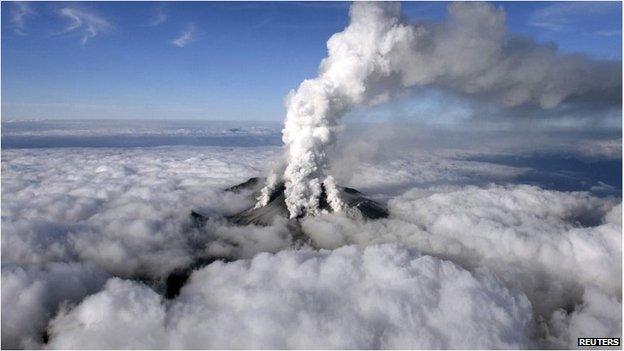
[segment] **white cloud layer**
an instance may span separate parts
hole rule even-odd
[[[548,316],[554,310],[581,299],[577,295],[585,286],[598,286],[611,296],[616,296],[621,288],[621,281],[615,277],[621,276],[621,224],[615,220],[622,207],[614,207],[610,201],[591,197],[585,193],[562,193],[526,186],[477,188],[478,187],[446,187],[409,191],[389,203],[392,219],[366,223],[354,223],[339,216],[331,215],[305,219],[303,227],[318,247],[331,248],[353,243],[366,244],[389,242],[400,242],[412,245],[424,253],[449,259],[470,270],[486,269],[493,272],[508,284],[524,291],[532,302],[536,312]]]
[[[24,348],[212,348],[393,348],[479,348],[574,347],[578,336],[619,336],[621,303],[621,206],[615,197],[600,198],[585,192],[561,192],[513,183],[530,169],[471,160],[475,156],[517,149],[514,143],[502,145],[496,139],[482,145],[480,137],[466,138],[484,147],[443,146],[444,141],[434,135],[435,142],[409,134],[369,138],[373,145],[361,145],[356,137],[337,150],[342,184],[351,185],[381,201],[389,200],[390,219],[361,223],[334,214],[305,219],[302,227],[310,236],[310,245],[293,247],[294,240],[282,221],[268,227],[236,227],[215,218],[220,214],[230,214],[253,204],[246,194],[223,193],[219,190],[253,176],[267,174],[268,165],[283,156],[279,147],[202,147],[2,149],[2,346]],[[176,299],[163,298],[163,283],[168,274],[201,258],[225,257],[235,262],[216,262],[194,271]],[[201,232],[190,227],[189,210],[198,209],[214,217]],[[534,144],[536,148],[558,150],[562,140],[546,139]],[[565,145],[567,152],[579,149],[577,144]]]
[[[2,349],[27,348],[37,348],[41,343],[49,319],[55,315],[61,303],[77,303],[87,295],[97,292],[105,283],[107,275],[93,263],[59,263],[51,262],[41,267],[21,267],[9,264],[2,266]]]
[[[230,150],[217,148],[207,155],[190,150],[165,150],[154,153],[146,150],[128,151],[64,149],[57,150],[3,151],[3,199],[2,204],[3,222],[2,251],[3,259],[18,264],[42,264],[49,261],[89,260],[96,262],[113,275],[160,278],[176,268],[187,265],[192,259],[194,248],[192,235],[184,235],[190,210],[194,208],[223,212],[240,210],[250,203],[244,197],[232,194],[221,194],[219,190],[234,182],[245,180],[244,175],[261,174],[264,170],[263,159],[275,153],[276,149],[257,150],[250,156],[243,149]],[[20,164],[28,164],[31,171],[26,171]]]
[[[530,317],[530,305],[523,295],[510,292],[494,279],[476,277],[452,263],[428,256],[395,244],[364,247],[345,247],[332,251],[284,251],[275,255],[261,254],[249,261],[238,261],[230,264],[216,263],[194,273],[181,295],[169,305],[165,305],[159,296],[143,285],[110,279],[104,291],[88,298],[69,313],[60,315],[51,324],[52,342],[50,346],[56,348],[236,348],[330,348],[460,348],[465,345],[481,348],[521,348],[530,344],[526,333]]]

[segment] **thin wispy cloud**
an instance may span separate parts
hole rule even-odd
[[[15,33],[19,35],[26,35],[25,28],[25,23],[27,17],[35,15],[35,11],[32,9],[28,3],[20,2],[14,2],[12,7],[10,11],[10,22],[12,26]]]
[[[165,12],[162,8],[159,7],[155,9],[153,17],[143,26],[148,27],[153,27],[158,26],[166,22],[168,18],[167,14]]]
[[[68,25],[58,34],[71,33],[79,33],[80,37],[80,41],[82,45],[85,45],[88,40],[102,33],[110,31],[113,27],[107,20],[94,13],[81,9],[67,7],[60,10],[59,14],[63,17],[67,18],[69,21]]]
[[[185,47],[189,44],[198,40],[199,32],[194,24],[190,24],[180,35],[171,42],[173,45],[181,48]]]
[[[615,11],[620,11],[616,2],[610,3],[603,2],[601,3],[570,2],[564,3],[557,3],[540,9],[536,11],[530,16],[528,24],[532,26],[549,30],[554,31],[576,30],[576,26],[580,19],[587,20],[589,16],[594,17],[614,12]]]
[[[621,30],[601,30],[594,33],[597,35],[607,37],[620,36],[621,34]]]

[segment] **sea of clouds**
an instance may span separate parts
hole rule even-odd
[[[336,149],[331,170],[340,184],[352,186],[389,206],[390,218],[362,223],[333,213],[304,219],[301,224],[310,242],[297,244],[282,220],[269,227],[236,227],[218,218],[254,205],[250,194],[221,191],[252,176],[263,176],[282,156],[282,149],[254,132],[240,132],[257,141],[253,146],[68,147],[2,148],[2,348],[561,348],[575,348],[577,337],[621,337],[621,162],[619,137],[575,137],[513,133],[443,132],[403,126],[399,128],[373,126],[376,137],[370,137],[370,127],[350,128]],[[177,296],[166,298],[165,279],[174,271],[196,267]],[[561,156],[563,167],[553,170],[538,162],[507,162],[511,159],[533,159],[536,149]],[[194,228],[188,214],[195,208],[213,217],[202,229]],[[197,261],[223,258],[205,266],[193,266]],[[611,171],[595,175],[590,170],[598,166]]]

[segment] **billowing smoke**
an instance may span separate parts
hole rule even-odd
[[[416,87],[432,86],[475,98],[492,101],[504,108],[524,105],[535,108],[552,109],[565,102],[609,104],[620,100],[621,82],[620,63],[595,61],[580,55],[560,55],[553,46],[538,44],[528,39],[514,37],[506,32],[504,11],[486,3],[457,3],[449,6],[447,22],[440,24],[409,24],[401,17],[399,4],[380,2],[355,2],[350,9],[350,23],[342,32],[334,34],[327,42],[328,55],[320,64],[318,77],[303,81],[296,91],[292,91],[287,98],[287,114],[282,137],[287,149],[287,165],[284,175],[286,187],[287,204],[291,217],[319,213],[319,200],[323,187],[330,188],[334,180],[327,175],[328,161],[328,147],[332,145],[340,128],[340,118],[354,107],[362,104],[373,105],[387,101],[394,96],[407,94]],[[331,191],[326,191],[331,204]],[[265,198],[261,198],[258,205],[263,205]]]

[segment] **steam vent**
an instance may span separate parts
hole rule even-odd
[[[285,186],[282,182],[274,190],[267,205],[257,208],[253,206],[243,211],[227,217],[227,220],[234,224],[243,225],[254,225],[269,226],[278,218],[289,219],[289,213],[285,201]],[[358,220],[372,220],[389,217],[387,210],[383,205],[364,197],[362,193],[352,188],[338,186],[339,196],[345,205],[344,213],[347,217]],[[253,177],[242,183],[226,189],[225,191],[232,192],[252,191],[250,196],[255,200],[264,184],[264,178]],[[328,203],[324,187],[319,200],[321,210],[329,212],[334,212]],[[191,216],[196,223],[201,223],[206,221],[207,217],[193,210]],[[298,223],[298,218],[290,221],[291,227]]]

